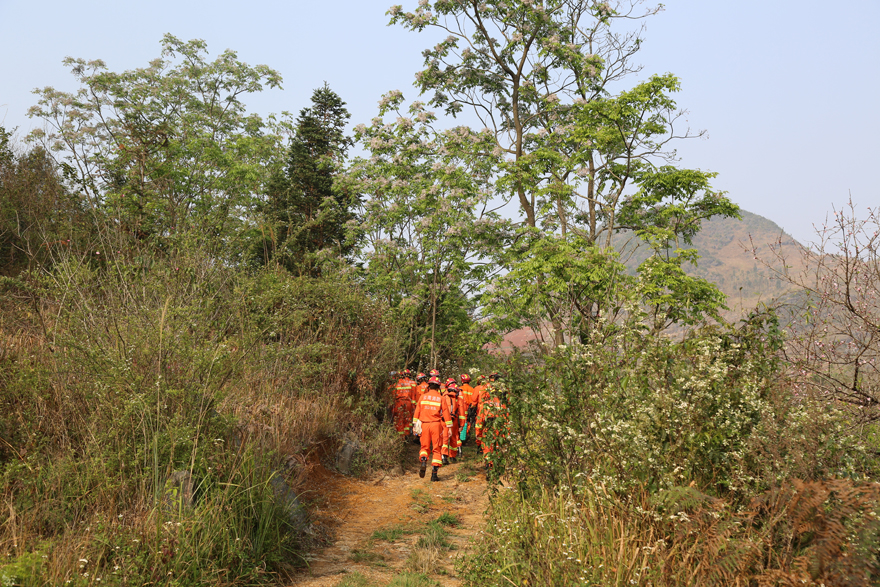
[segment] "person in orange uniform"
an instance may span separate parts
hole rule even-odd
[[[489,376],[489,384],[484,394],[485,398],[479,410],[476,426],[479,434],[482,439],[482,451],[486,460],[487,469],[491,468],[492,464],[489,454],[496,450],[500,441],[507,436],[509,425],[507,413],[507,407],[500,398],[502,391],[502,384],[498,381],[500,374],[494,373]]]
[[[462,444],[466,443],[468,436],[474,436],[473,428],[475,424],[476,414],[476,407],[471,408],[475,391],[470,384],[471,378],[469,374],[465,373],[460,375],[461,386],[460,384],[459,402],[462,410],[461,415],[464,421],[460,424],[464,435],[461,438]]]
[[[415,387],[415,382],[410,379],[411,372],[408,368],[401,372],[401,377],[395,386],[394,407],[393,411],[395,427],[402,439],[411,433],[412,420],[412,416],[414,408],[413,399],[413,391]]]
[[[477,384],[474,388],[474,392],[472,396],[472,401],[471,406],[475,408],[474,429],[474,434],[477,446],[481,447],[483,431],[482,427],[478,427],[476,423],[479,418],[480,409],[486,396],[486,386],[485,381],[486,379],[484,375],[480,375],[477,379]]]
[[[438,472],[439,468],[442,464],[442,446],[444,430],[452,427],[452,417],[444,404],[440,389],[440,379],[432,376],[428,381],[428,389],[421,397],[415,409],[413,420],[416,431],[420,429],[421,439],[421,449],[419,455],[420,465],[419,476],[423,478],[426,471],[429,453],[431,453],[432,474],[431,481],[439,481]]]
[[[412,399],[413,411],[414,411],[420,399],[427,389],[428,387],[428,376],[421,372],[418,372],[416,379],[416,384],[413,389]],[[420,442],[419,434],[413,433],[413,442],[418,445]]]
[[[460,407],[458,389],[455,380],[451,378],[446,381],[446,392],[442,395],[443,407],[450,413],[452,420],[452,427],[445,430],[441,452],[443,465],[448,465],[450,460],[456,461],[458,454],[458,448],[460,443],[459,436],[459,432],[461,420],[460,415]]]
[[[413,405],[415,406],[428,387],[428,376],[422,372],[418,372],[416,379],[416,386],[413,392]]]

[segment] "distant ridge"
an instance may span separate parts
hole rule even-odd
[[[759,260],[763,260],[775,267],[779,265],[775,257],[770,250],[770,246],[781,247],[790,262],[800,262],[799,250],[801,245],[774,222],[760,215],[741,210],[742,220],[731,218],[715,218],[703,223],[702,230],[695,236],[692,247],[699,251],[700,257],[697,267],[686,265],[686,273],[707,279],[716,284],[728,298],[727,304],[730,308],[729,318],[738,317],[762,302],[768,302],[783,295],[792,289],[790,285],[773,278],[773,272]],[[630,272],[634,273],[639,264],[650,254],[648,247],[631,234],[619,233],[615,239],[615,245]]]

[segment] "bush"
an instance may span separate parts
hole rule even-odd
[[[510,435],[501,439],[502,449],[491,455],[498,471],[503,471],[522,487],[580,487],[589,481],[625,495],[636,488],[652,492],[692,483],[713,495],[748,497],[792,476],[807,479],[831,476],[859,477],[874,472],[875,464],[864,444],[845,433],[846,417],[829,404],[795,396],[775,355],[782,341],[773,316],[755,315],[737,328],[716,326],[696,332],[679,341],[651,336],[636,327],[611,326],[595,331],[589,343],[560,347],[539,366],[515,364],[504,388],[510,415]]]

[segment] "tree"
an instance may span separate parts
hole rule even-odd
[[[848,207],[834,213],[833,219],[817,231],[818,240],[813,247],[802,247],[793,255],[780,243],[773,248],[768,258],[759,256],[757,249],[752,252],[783,281],[795,286],[795,290],[778,303],[778,311],[785,319],[789,333],[784,350],[785,356],[799,377],[799,392],[817,391],[819,396],[847,407],[856,422],[880,421],[880,290],[880,212],[873,208],[861,217],[850,200]]]
[[[280,146],[280,137],[266,132],[266,123],[257,115],[247,114],[241,96],[270,87],[280,87],[281,75],[264,65],[252,67],[238,60],[234,51],[226,50],[213,61],[207,61],[206,44],[202,40],[182,41],[168,34],[162,38],[162,57],[151,61],[148,67],[117,73],[109,71],[103,61],[66,58],[65,63],[82,86],[76,93],[65,93],[49,87],[37,91],[39,102],[28,115],[44,119],[50,130],[32,133],[50,153],[55,154],[74,188],[82,193],[91,208],[107,215],[119,230],[139,240],[161,241],[189,230],[218,244],[234,234],[258,193],[265,193],[264,185]]]
[[[352,218],[351,203],[346,193],[334,187],[334,180],[343,164],[352,140],[344,134],[344,128],[350,116],[341,98],[326,84],[312,93],[312,107],[302,109],[296,121],[295,132],[290,144],[287,166],[283,173],[276,173],[269,185],[268,196],[268,211],[274,226],[269,255],[277,258],[290,269],[312,274],[320,273],[318,254],[329,249],[335,256],[344,257],[350,253],[351,245],[346,242],[346,222]]]
[[[352,239],[359,242],[358,256],[367,264],[364,276],[367,289],[384,298],[393,311],[393,318],[405,331],[408,362],[421,357],[434,366],[454,345],[455,339],[468,336],[466,330],[476,304],[475,293],[492,270],[491,256],[507,223],[488,207],[493,196],[491,176],[496,164],[484,158],[462,156],[470,149],[485,149],[492,138],[486,133],[475,133],[465,126],[440,132],[432,127],[437,117],[420,102],[413,102],[406,113],[403,109],[403,95],[397,91],[385,95],[380,103],[380,117],[374,118],[370,126],[360,125],[355,129],[357,139],[372,156],[354,159],[344,179],[345,189],[363,195],[359,223],[351,223]],[[395,114],[395,122],[386,122],[381,116]]]
[[[76,197],[65,190],[61,176],[51,158],[40,146],[23,152],[11,144],[11,133],[0,127],[0,273],[9,274],[29,266],[34,262],[42,263],[51,257],[53,250],[70,247],[72,240],[76,240],[84,219],[81,203]]]
[[[523,229],[511,256],[501,260],[509,269],[533,257],[529,251],[570,249],[573,254],[590,256],[610,250],[612,234],[623,228],[633,229],[661,251],[694,235],[702,220],[717,214],[737,215],[737,207],[708,184],[714,174],[676,168],[670,142],[693,134],[676,130],[681,114],[671,96],[680,86],[673,75],[654,76],[628,90],[613,92],[638,68],[631,62],[641,45],[641,29],[616,32],[617,21],[636,22],[659,11],[659,7],[637,14],[641,0],[625,0],[614,5],[583,0],[436,0],[422,0],[413,12],[404,12],[400,5],[390,8],[391,22],[419,32],[429,27],[441,29],[449,37],[424,52],[426,68],[416,74],[416,84],[423,93],[432,93],[430,103],[455,116],[468,107],[494,137],[489,150],[474,153],[478,156],[502,157],[496,173],[498,192],[518,201]],[[601,312],[589,299],[576,300],[577,290],[565,289],[540,295],[542,317],[553,322],[556,343],[563,342],[565,330],[577,330]],[[527,281],[543,289],[550,281],[541,271],[525,274]],[[671,285],[704,291],[706,283],[693,284],[683,273]],[[675,256],[666,260],[680,264],[685,259]]]

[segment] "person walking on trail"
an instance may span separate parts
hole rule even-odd
[[[459,401],[458,390],[455,380],[451,378],[446,381],[446,391],[442,396],[443,406],[450,414],[452,421],[452,427],[445,429],[444,432],[443,444],[441,449],[442,461],[444,465],[448,465],[450,461],[455,462],[458,456],[458,448],[460,444],[459,435],[460,426],[462,421],[460,417],[461,414]]]
[[[448,410],[444,405],[440,389],[441,383],[438,377],[431,377],[428,381],[428,389],[422,396],[417,404],[413,418],[414,430],[421,435],[421,449],[419,455],[420,468],[419,476],[423,478],[425,474],[428,462],[428,455],[431,455],[432,472],[431,481],[439,481],[438,470],[442,464],[442,446],[444,430],[452,427],[452,418]]]
[[[416,385],[413,389],[413,410],[414,410],[422,396],[428,388],[428,376],[421,372],[418,372],[416,379]],[[413,430],[413,442],[416,444],[420,444],[420,435]]]
[[[475,390],[470,384],[471,379],[470,375],[463,372],[460,376],[461,385],[460,386],[460,396],[459,400],[464,418],[461,428],[461,435],[460,439],[463,445],[467,443],[468,438],[474,436],[474,428],[476,419],[477,409],[474,399]]]
[[[485,398],[481,405],[477,419],[477,425],[478,434],[482,439],[482,450],[486,464],[487,471],[492,468],[492,460],[491,453],[497,450],[500,443],[507,437],[509,430],[509,418],[506,404],[500,399],[507,393],[504,385],[500,380],[501,376],[497,372],[489,375],[489,383],[484,394]]]
[[[412,417],[414,409],[413,396],[413,391],[415,387],[415,382],[410,379],[411,373],[409,369],[405,369],[401,372],[401,376],[395,386],[394,405],[393,409],[395,428],[402,439],[411,433],[412,421]]]
[[[471,406],[475,408],[474,429],[474,436],[477,447],[481,447],[483,432],[482,428],[477,426],[476,424],[479,419],[479,415],[484,401],[487,397],[486,377],[483,375],[479,375],[477,379],[477,384],[474,388],[474,392],[472,396],[472,401]]]

